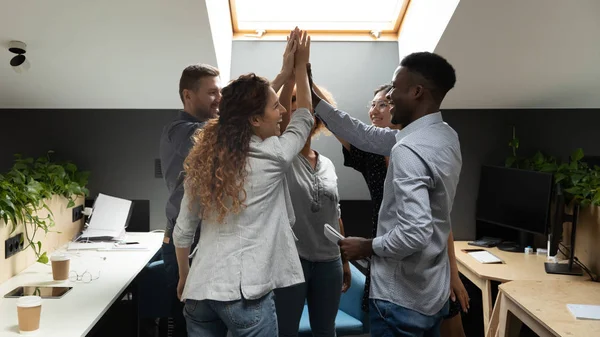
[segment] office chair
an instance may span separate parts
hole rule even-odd
[[[364,334],[369,332],[369,319],[367,314],[363,312],[361,307],[366,276],[361,272],[351,263],[350,266],[352,275],[351,286],[346,293],[342,293],[338,312],[335,323],[337,336],[359,335]],[[307,305],[305,304],[302,314],[299,329],[299,336],[312,336]]]

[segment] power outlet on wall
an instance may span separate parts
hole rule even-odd
[[[5,259],[6,259],[14,255],[23,249],[24,243],[23,237],[23,233],[20,233],[10,238],[5,241]]]
[[[83,218],[83,213],[84,207],[83,205],[79,205],[81,206],[74,207],[72,211],[72,222],[75,222]]]

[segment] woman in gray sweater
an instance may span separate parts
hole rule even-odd
[[[294,220],[285,175],[296,155],[302,148],[313,126],[314,118],[310,111],[311,101],[306,65],[309,59],[310,40],[305,32],[299,40],[297,30],[291,34],[284,56],[283,79],[287,80],[294,70],[298,88],[298,109],[285,132],[280,133],[280,121],[285,110],[280,104],[274,88],[275,84],[253,74],[243,75],[222,89],[219,117],[208,122],[206,126],[195,135],[195,144],[185,162],[185,191],[181,209],[173,235],[180,273],[178,292],[185,303],[184,312],[189,336],[225,337],[228,330],[235,336],[277,336],[278,332],[273,289],[302,283],[304,279],[291,226]],[[188,257],[194,233],[200,219],[202,220],[196,255],[190,268]]]
[[[347,261],[342,261],[339,246],[326,238],[324,234],[324,224],[329,224],[344,235],[339,205],[339,198],[335,168],[331,160],[315,150],[311,148],[311,138],[323,132],[327,132],[324,124],[315,118],[315,124],[303,148],[295,157],[286,175],[296,220],[293,230],[298,240],[296,244],[305,279],[305,283],[275,290],[280,337],[292,337],[298,335],[299,325],[305,301],[307,302],[311,330],[314,337],[335,337],[335,320],[338,311],[341,294],[349,288],[351,281],[350,267]],[[290,117],[293,119],[298,112],[298,100],[294,88],[293,78],[285,84],[280,94],[280,102],[290,112],[283,115],[281,126],[282,132],[291,126]],[[330,94],[325,99],[331,104],[336,104]],[[322,88],[320,93],[327,93]]]

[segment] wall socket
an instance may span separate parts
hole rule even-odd
[[[23,236],[23,232],[18,234],[10,238],[5,241],[5,259],[7,259],[22,250],[24,246]]]
[[[83,218],[83,213],[84,207],[83,205],[79,205],[81,206],[74,207],[72,211],[72,222],[75,222]]]

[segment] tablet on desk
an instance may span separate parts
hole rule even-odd
[[[24,296],[39,296],[42,298],[58,299],[61,298],[68,292],[73,288],[71,287],[59,287],[37,286],[24,286],[16,288],[4,296],[6,298],[16,298]]]

